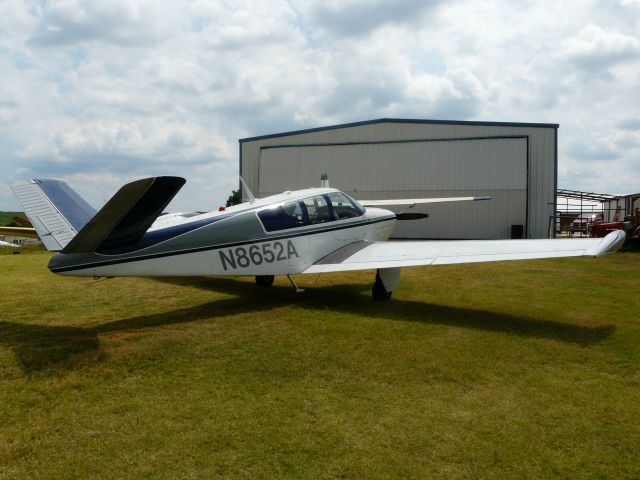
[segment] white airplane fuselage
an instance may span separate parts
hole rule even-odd
[[[334,189],[325,188],[290,192],[231,207],[221,212],[210,212],[170,222],[160,217],[149,230],[148,236],[160,235],[172,229],[201,224],[203,225],[148,246],[127,251],[94,252],[90,254],[60,254],[54,257],[48,266],[52,271],[64,275],[104,277],[119,276],[148,276],[241,275],[260,276],[298,274],[339,248],[357,241],[383,241],[388,239],[395,227],[396,218],[393,212],[378,208],[367,208],[360,216],[326,221],[268,232],[259,214],[263,211],[331,193],[339,193]]]

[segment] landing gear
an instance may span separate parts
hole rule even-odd
[[[296,293],[301,293],[305,292],[305,290],[298,287],[298,286],[293,279],[292,279],[290,275],[287,275],[287,277],[292,286],[295,288]]]
[[[372,299],[375,301],[386,301],[391,299],[392,293],[386,290],[381,278],[378,270],[376,276],[375,282],[372,289]]]
[[[397,267],[389,268],[378,269],[376,272],[376,278],[372,290],[372,297],[374,301],[384,301],[390,299],[393,291],[398,285],[399,281],[401,268]]]
[[[255,280],[257,285],[263,287],[272,285],[274,281],[274,276],[272,275],[258,275],[260,276],[255,276]]]

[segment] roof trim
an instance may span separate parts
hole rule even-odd
[[[293,148],[316,147],[343,146],[366,145],[395,144],[418,143],[450,142],[463,141],[497,140],[512,139],[528,139],[530,135],[504,135],[500,136],[468,137],[435,138],[427,139],[418,138],[418,139],[393,140],[371,141],[334,142],[330,143],[291,144],[281,144],[260,146],[260,150],[276,149],[281,148]]]
[[[422,124],[449,125],[495,126],[515,127],[552,128],[556,129],[560,127],[558,123],[533,123],[511,122],[473,121],[441,120],[417,119],[381,118],[371,120],[341,124],[300,130],[296,130],[272,134],[250,137],[239,139],[239,143],[273,138],[310,133],[328,130],[340,129],[368,125],[382,123],[399,123]]]

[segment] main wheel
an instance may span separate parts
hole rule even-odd
[[[274,276],[272,275],[262,275],[258,276],[255,276],[255,280],[257,285],[260,286],[270,286],[273,284],[274,280]]]
[[[372,299],[375,301],[386,301],[390,299],[392,295],[392,292],[387,292],[382,281],[378,272],[376,272],[376,278],[372,290]]]

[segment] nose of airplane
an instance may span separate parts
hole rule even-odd
[[[396,214],[389,210],[380,208],[376,208],[368,207],[366,210],[366,215],[368,219],[373,220],[377,220],[382,221],[386,219],[391,220],[395,220]]]
[[[395,227],[396,217],[395,213],[389,210],[378,208],[367,208],[366,214],[369,220],[371,220],[374,225],[374,232],[371,232],[374,240],[387,240],[391,235]]]

